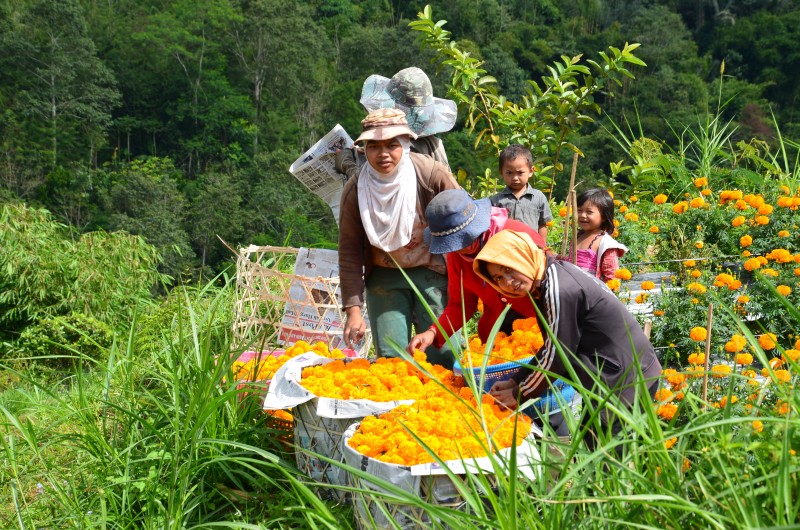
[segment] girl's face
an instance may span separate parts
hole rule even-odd
[[[492,280],[505,292],[510,296],[520,297],[525,296],[533,290],[534,281],[516,270],[508,267],[492,263],[487,263],[487,270]]]
[[[392,172],[400,161],[403,153],[403,149],[401,144],[396,137],[385,140],[367,140],[365,149],[367,159],[372,168],[382,174],[388,174]]]
[[[598,207],[592,202],[587,201],[577,207],[578,223],[581,229],[586,232],[599,231],[602,225],[602,215]]]

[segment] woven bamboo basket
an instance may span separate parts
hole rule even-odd
[[[345,317],[340,301],[338,266],[334,275],[320,276],[296,274],[296,262],[300,251],[310,254],[335,252],[310,249],[251,245],[240,250],[237,261],[236,298],[232,330],[235,346],[242,350],[261,350],[270,349],[278,345],[304,340],[311,343],[321,341],[333,348],[343,348],[342,327]],[[360,355],[366,356],[371,342],[371,332],[368,327],[364,340],[357,349]],[[309,261],[309,273],[313,271],[313,261]]]

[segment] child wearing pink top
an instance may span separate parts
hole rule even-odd
[[[580,194],[577,199],[578,225],[576,265],[582,269],[605,282],[614,278],[619,265],[619,259],[627,252],[628,248],[614,239],[611,235],[614,230],[614,205],[612,196],[607,190],[600,188],[593,188]],[[568,257],[559,256],[560,259],[568,260]]]

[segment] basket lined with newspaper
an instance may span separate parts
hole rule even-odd
[[[332,349],[345,347],[342,336],[344,317],[340,302],[338,263],[338,253],[334,250],[250,245],[241,249],[237,260],[236,299],[234,306],[233,338],[236,348],[256,351],[269,348],[276,344],[285,344],[303,340],[309,343],[322,341]],[[371,342],[371,333],[367,316],[367,329],[363,341],[355,348],[360,356],[367,356]]]
[[[537,473],[538,451],[525,439],[533,430],[540,434],[527,416],[500,409],[489,396],[483,396],[480,408],[467,388],[450,399],[435,398],[418,400],[412,406],[400,406],[378,417],[371,416],[349,427],[343,438],[342,448],[348,473],[348,482],[354,488],[353,499],[357,527],[364,529],[426,529],[432,525],[430,512],[421,508],[417,498],[441,507],[460,509],[465,505],[457,483],[469,480],[467,473],[491,474],[507,465],[507,459],[512,446],[517,453],[519,472],[533,480]],[[407,497],[389,490],[394,486],[408,493]],[[493,433],[490,439],[486,439],[485,432]],[[487,458],[487,447],[494,454]],[[440,465],[432,453],[445,464]]]
[[[337,360],[323,358],[309,353],[290,360],[276,373],[264,403],[265,408],[292,408],[294,417],[294,435],[297,448],[296,456],[298,468],[316,483],[333,487],[321,490],[322,496],[339,501],[344,497],[336,486],[345,486],[345,477],[340,468],[321,457],[326,457],[336,462],[342,462],[341,439],[348,425],[367,416],[386,412],[401,404],[408,404],[421,395],[434,395],[459,386],[452,372],[441,367],[435,367],[426,362],[422,353],[418,361],[425,370],[436,377],[435,382],[410,363],[400,359],[382,359],[372,362],[365,359]]]

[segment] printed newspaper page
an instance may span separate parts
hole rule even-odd
[[[339,203],[344,183],[344,177],[335,170],[335,154],[337,150],[352,147],[353,141],[341,125],[337,124],[333,129],[296,160],[288,170],[311,191],[323,199],[331,208],[337,223],[339,219]]]
[[[280,344],[293,343],[302,340],[311,343],[319,341],[325,342],[331,348],[346,348],[343,338],[344,314],[341,308],[341,295],[339,283],[338,252],[335,250],[300,248],[295,262],[294,277],[289,289],[289,296],[291,300],[286,303],[278,337]],[[364,317],[367,327],[365,338],[355,349],[362,356],[366,356],[370,345],[369,321],[365,311]]]

